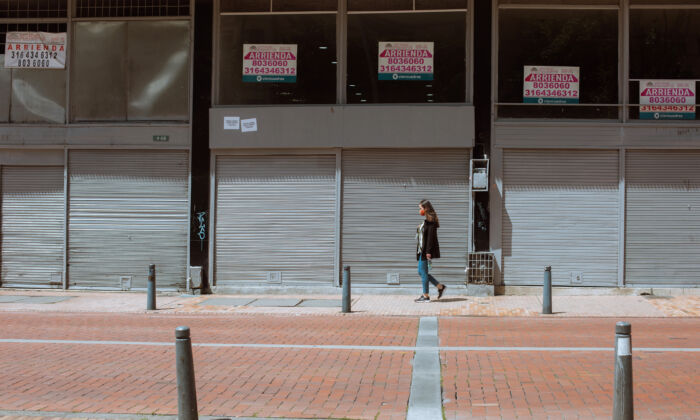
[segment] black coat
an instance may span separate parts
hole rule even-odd
[[[437,227],[435,223],[425,220],[423,227],[423,241],[422,252],[419,254],[417,249],[417,260],[421,257],[426,260],[426,254],[431,254],[431,259],[440,258],[440,252],[437,231]]]

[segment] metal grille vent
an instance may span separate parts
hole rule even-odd
[[[477,252],[475,253],[470,253],[468,259],[467,275],[468,283],[475,284],[481,284],[494,285],[494,268],[495,258],[493,253],[483,252]]]
[[[46,32],[59,33],[67,31],[67,24],[63,23],[20,23],[14,24],[0,24],[0,54],[4,54],[5,48],[6,32]]]
[[[189,0],[77,0],[75,8],[75,16],[79,18],[104,17],[158,17],[189,16],[190,12],[190,4]]]
[[[0,18],[63,18],[67,17],[67,0],[0,0]]]

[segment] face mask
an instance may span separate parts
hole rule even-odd
[[[425,216],[425,211],[424,209],[420,209],[419,213],[421,216]]]

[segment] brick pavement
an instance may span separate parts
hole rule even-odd
[[[193,350],[199,409],[201,415],[267,417],[335,418],[392,419],[404,418],[410,390],[412,352],[391,352],[350,350],[201,348],[196,346]],[[0,358],[0,368],[4,373],[1,381],[3,392],[1,405],[3,410],[20,410],[146,414],[172,414],[177,412],[174,347],[134,346],[92,346],[1,343],[0,353],[13,356]]]
[[[175,325],[190,325],[194,342],[280,344],[275,348],[194,347],[199,406],[202,415],[232,416],[391,419],[405,418],[410,389],[413,351],[378,349],[315,349],[283,347],[284,344],[343,344],[351,346],[414,346],[418,327],[418,317],[399,317],[238,314],[177,314],[165,312],[144,314],[0,312],[0,338],[72,340],[108,340],[173,342]],[[176,410],[174,347],[114,344],[0,343],[0,390],[0,410],[28,410],[97,413],[174,414]],[[612,407],[613,351],[471,351],[441,350],[444,408],[449,419],[489,416],[496,418],[609,418]],[[612,347],[616,319],[544,318],[443,317],[438,320],[441,346],[551,346]],[[638,418],[698,418],[700,395],[700,353],[634,352],[635,406]],[[669,319],[631,318],[634,347],[700,347],[700,320],[696,318]]]
[[[568,419],[595,419],[610,418],[612,411],[614,357],[612,353],[588,352],[501,352],[441,352],[444,407],[447,419],[491,418],[496,419],[543,419],[547,418]],[[633,357],[635,419],[698,419],[700,411],[700,373],[697,354],[636,353]]]
[[[700,320],[693,318],[674,319],[671,323],[668,319],[644,318],[626,318],[622,319],[596,318],[583,320],[578,318],[559,319],[503,318],[480,318],[448,317],[439,319],[440,344],[444,346],[496,346],[575,347],[613,347],[615,324],[619,319],[632,323],[632,342],[635,347],[689,347],[700,348]]]

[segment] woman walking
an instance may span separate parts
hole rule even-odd
[[[423,293],[415,302],[420,303],[426,303],[430,302],[429,291],[429,282],[437,287],[438,294],[437,299],[441,298],[446,288],[444,284],[439,283],[429,272],[430,267],[433,259],[440,258],[440,253],[437,232],[439,225],[438,217],[431,203],[427,200],[421,200],[419,204],[419,212],[421,216],[425,216],[425,221],[417,228],[417,248],[418,274],[421,276]]]

